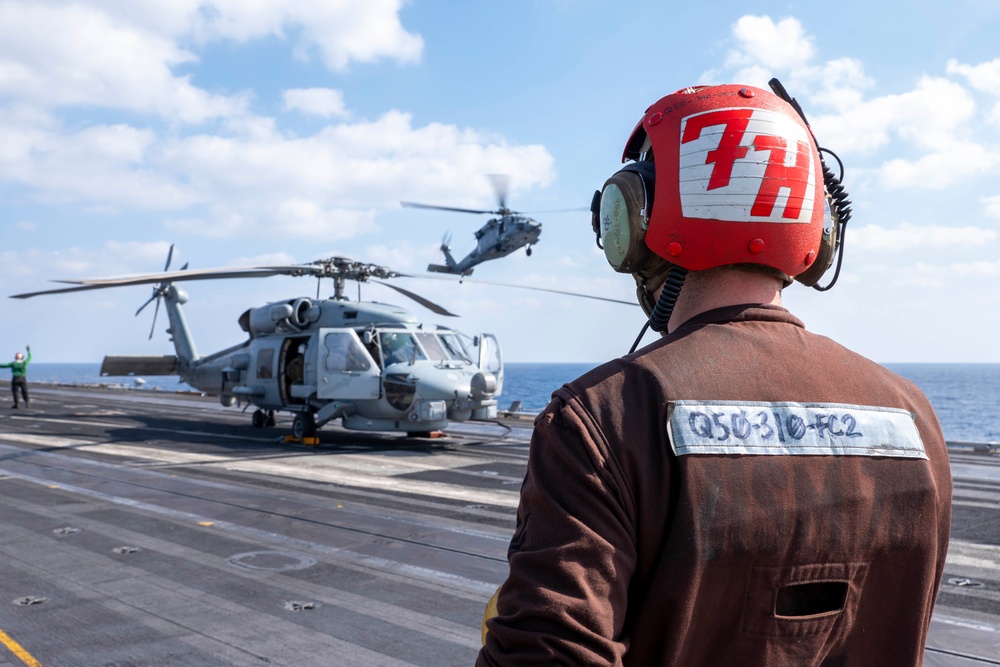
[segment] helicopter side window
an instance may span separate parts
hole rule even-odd
[[[406,363],[418,360],[425,360],[427,357],[417,344],[414,336],[408,333],[384,331],[380,333],[380,343],[386,366],[398,363]]]
[[[466,361],[471,363],[471,360],[460,339],[454,334],[444,334],[440,336],[441,344],[451,357],[458,360]]]
[[[418,333],[417,337],[421,345],[426,352],[428,357],[434,361],[446,361],[450,358],[435,334],[427,333]]]
[[[274,356],[274,349],[263,349],[258,353],[257,378],[262,379],[268,379],[273,378]]]
[[[324,346],[327,351],[324,366],[327,371],[368,371],[371,367],[371,363],[357,338],[348,332],[331,332],[324,335]]]

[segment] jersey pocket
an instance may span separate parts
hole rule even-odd
[[[794,660],[798,654],[805,658],[823,655],[838,644],[848,632],[854,623],[868,564],[861,562],[820,563],[780,566],[759,566],[751,568],[743,611],[742,630],[748,644],[769,646],[768,650],[783,654],[781,658]]]

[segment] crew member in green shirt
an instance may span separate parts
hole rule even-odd
[[[14,401],[13,408],[19,408],[18,390],[23,398],[26,408],[30,407],[27,387],[26,372],[27,365],[31,360],[31,354],[30,345],[26,345],[27,359],[24,354],[19,352],[15,356],[15,361],[4,364],[0,364],[0,368],[11,368],[12,372],[12,378],[11,385]]]

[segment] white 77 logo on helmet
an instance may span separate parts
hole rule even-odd
[[[807,223],[811,220],[815,196],[815,177],[809,138],[803,128],[787,116],[763,109],[736,108],[715,110],[689,116],[681,121],[679,184],[682,213],[687,217],[749,222]]]

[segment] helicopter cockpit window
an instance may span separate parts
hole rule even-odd
[[[441,334],[440,341],[444,348],[453,359],[471,362],[468,354],[457,335],[453,334]]]
[[[398,363],[407,363],[411,361],[425,360],[427,357],[417,344],[416,340],[412,334],[405,332],[383,331],[379,335],[383,358],[386,366]]]
[[[368,371],[371,367],[371,363],[359,340],[351,332],[332,332],[325,335],[323,341],[326,352],[324,366],[327,371]]]
[[[448,361],[450,357],[442,346],[435,334],[429,333],[417,333],[417,337],[421,345],[426,352],[428,357],[434,361]]]

